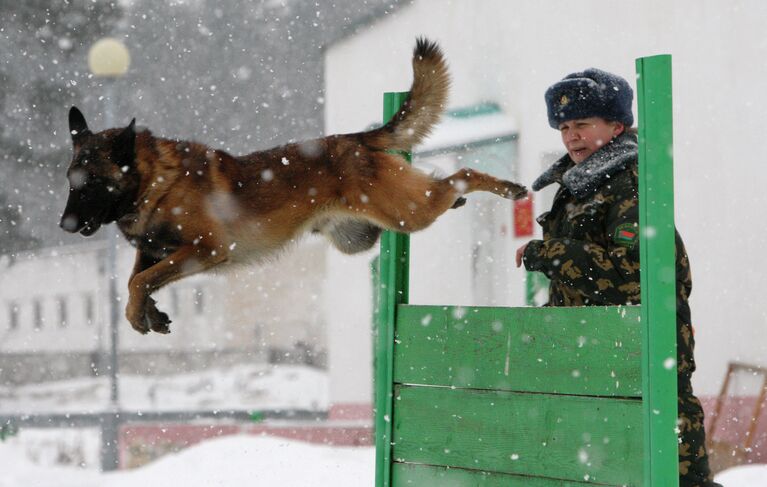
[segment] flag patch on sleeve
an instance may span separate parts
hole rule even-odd
[[[616,245],[622,246],[632,249],[638,241],[638,231],[637,226],[633,223],[623,223],[616,228],[613,240]]]

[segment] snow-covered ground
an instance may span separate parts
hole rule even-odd
[[[763,464],[757,465],[748,465],[732,468],[720,473],[716,476],[716,480],[725,487],[750,487],[767,486],[767,465]]]
[[[320,412],[329,408],[327,375],[325,371],[306,366],[294,365],[240,365],[201,372],[163,376],[142,376],[120,375],[120,408],[127,412],[194,411],[236,410],[241,411],[296,410]],[[0,414],[99,413],[109,409],[109,379],[103,378],[83,378],[13,387],[0,387]],[[55,471],[59,467],[79,465],[91,470],[99,467],[100,433],[97,428],[23,428],[5,444],[11,444],[17,453],[42,468]]]
[[[328,397],[327,372],[306,366],[286,365],[275,366],[259,365],[242,365],[214,370],[169,376],[142,376],[120,375],[120,407],[128,411],[164,411],[229,409],[234,410],[297,409],[316,411],[328,409]],[[107,409],[109,402],[109,383],[107,378],[85,378],[15,387],[0,387],[0,413],[37,413],[98,412]]]
[[[92,470],[57,467],[41,467],[34,464],[8,444],[0,444],[0,487],[131,487],[140,485],[145,487],[175,485],[187,487],[236,487],[248,485],[281,486],[291,487],[332,485],[342,487],[374,486],[374,448],[349,448],[318,446],[269,437],[242,436],[238,435],[210,440],[159,460],[142,468],[105,474]]]
[[[248,435],[237,435],[208,440],[174,454],[169,454],[141,468],[104,474],[97,471],[98,431],[58,431],[26,430],[0,444],[0,487],[107,487],[183,485],[189,487],[260,485],[280,485],[288,487],[331,485],[342,487],[374,486],[374,449],[367,447],[333,447],[312,445],[280,438]],[[282,365],[278,367],[240,366],[192,374],[161,377],[122,376],[121,381],[121,406],[128,410],[153,411],[191,409],[298,409],[323,410],[328,405],[326,373],[309,367]],[[108,383],[103,377],[0,389],[0,412],[98,412],[108,407]],[[726,487],[767,487],[767,464],[735,468],[721,473],[716,478]],[[85,468],[57,466],[62,451],[84,451],[82,460],[69,459],[69,463],[89,466]]]
[[[327,485],[342,487],[374,486],[374,448],[350,448],[319,446],[270,437],[237,436],[210,440],[163,458],[142,468],[105,474],[90,470],[56,467],[41,467],[32,463],[10,444],[0,444],[0,487],[117,487],[181,485],[185,487],[237,487],[247,485],[298,487],[313,487]],[[731,469],[718,475],[716,479],[726,487],[764,487],[767,483],[767,465],[753,465]]]

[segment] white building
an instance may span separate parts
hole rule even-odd
[[[767,237],[759,230],[758,215],[767,205],[767,167],[762,162],[764,108],[760,100],[767,74],[767,42],[762,21],[767,17],[767,3],[758,0],[729,2],[710,0],[611,2],[601,0],[530,2],[451,0],[416,0],[329,47],[326,52],[326,133],[356,132],[381,119],[383,91],[407,91],[411,81],[410,57],[417,35],[438,41],[446,54],[453,79],[450,107],[466,107],[488,102],[497,104],[505,115],[516,121],[518,146],[507,170],[528,186],[562,149],[558,133],[548,126],[543,95],[547,87],[569,73],[594,66],[614,72],[634,81],[636,57],[667,53],[673,54],[674,88],[676,203],[677,226],[684,238],[691,260],[695,284],[691,302],[696,333],[698,370],[693,381],[699,396],[716,395],[729,360],[737,360],[765,365],[767,320],[763,299],[767,262],[763,256]],[[345,289],[370,286],[369,265],[374,253],[349,259],[330,252],[328,258],[329,284],[326,294],[332,398],[341,403],[365,402],[369,399],[371,370],[370,299],[350,299]],[[413,238],[411,302],[485,304],[481,295],[471,295],[453,265],[465,270],[465,238],[479,239],[457,221],[464,208]],[[493,302],[514,305],[524,303],[523,275],[516,270],[507,256],[502,264],[508,271],[509,295]],[[553,189],[536,196],[536,215],[547,208]],[[521,244],[508,237],[509,253]]]
[[[310,238],[297,249],[287,252],[280,261],[253,267],[243,267],[221,275],[215,273],[192,276],[161,289],[154,296],[160,309],[168,313],[172,321],[170,334],[138,334],[123,317],[127,295],[127,281],[133,265],[135,250],[120,238],[117,255],[118,326],[121,373],[175,373],[239,362],[303,362],[323,364],[325,360],[325,326],[319,311],[321,282],[324,271],[325,242]],[[110,336],[106,240],[19,254],[13,262],[4,257],[0,264],[0,382],[22,382],[64,378],[87,374],[92,368],[106,374],[105,354],[111,345]]]

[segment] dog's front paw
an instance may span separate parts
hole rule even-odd
[[[147,334],[150,330],[150,326],[147,319],[146,306],[142,304],[134,304],[131,300],[126,309],[126,318],[135,330],[142,334]]]
[[[146,307],[146,321],[150,329],[155,332],[163,334],[167,334],[170,333],[169,324],[172,322],[167,314],[157,309],[155,301],[149,297]]]

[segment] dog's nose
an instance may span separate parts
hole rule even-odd
[[[76,215],[72,214],[63,215],[59,225],[62,229],[68,232],[73,233],[77,230],[78,226],[78,219]]]

